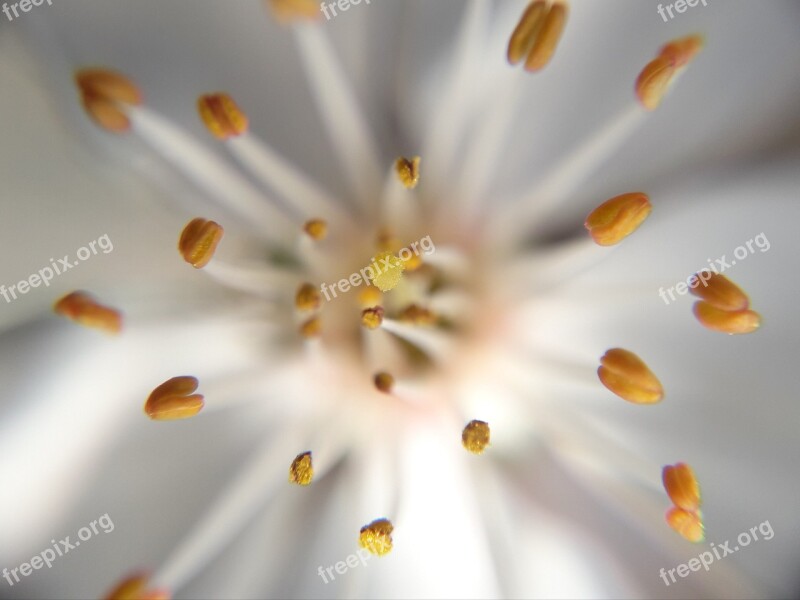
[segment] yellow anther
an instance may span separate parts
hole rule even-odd
[[[308,339],[319,337],[322,332],[322,325],[320,317],[312,317],[303,323],[300,327],[300,333],[303,338]]]
[[[53,309],[55,313],[86,327],[100,330],[110,334],[117,334],[121,331],[123,322],[122,314],[118,311],[100,304],[91,296],[85,292],[76,291],[63,297],[55,303]]]
[[[398,320],[416,325],[425,326],[434,325],[437,321],[437,316],[430,310],[415,304],[411,304],[400,312],[398,316]]]
[[[370,266],[372,275],[371,280],[374,285],[383,292],[389,291],[398,285],[401,280],[405,265],[402,260],[390,252],[386,251],[378,254]]]
[[[312,481],[314,473],[312,462],[312,453],[309,451],[300,454],[294,459],[289,469],[289,482],[303,486],[308,486]]]
[[[635,91],[638,99],[645,109],[654,110],[659,106],[676,75],[681,72],[703,47],[703,40],[700,36],[692,35],[672,41],[661,48],[657,57],[648,63],[637,78],[635,85]]]
[[[677,507],[673,507],[666,512],[666,520],[670,527],[688,541],[695,543],[699,543],[704,541],[705,537],[704,527],[701,513],[687,511]]]
[[[695,275],[697,285],[689,289],[691,293],[716,308],[725,311],[737,311],[749,309],[749,298],[739,287],[723,275],[705,270]]]
[[[398,178],[405,188],[410,189],[414,189],[418,184],[420,175],[419,168],[421,159],[418,155],[410,159],[402,157],[396,159],[395,168]]]
[[[170,379],[158,386],[149,396],[144,407],[145,412],[152,420],[175,420],[188,418],[197,415],[204,406],[203,395],[194,393],[198,386],[198,380],[191,376],[179,376]]]
[[[378,372],[374,377],[374,383],[376,388],[380,391],[388,394],[392,392],[395,383],[395,379],[390,373],[384,372]]]
[[[693,312],[698,321],[706,328],[728,334],[744,334],[753,332],[760,327],[761,319],[759,313],[751,310],[726,311],[720,309],[705,301],[699,301],[694,304]]]
[[[549,3],[543,0],[535,0],[529,4],[522,16],[509,41],[507,56],[510,64],[515,65],[526,56],[525,69],[531,72],[540,70],[549,63],[554,53],[565,27],[568,14],[568,7],[562,2]]]
[[[362,316],[361,321],[363,326],[368,329],[376,329],[383,323],[384,309],[380,306],[375,306],[373,307],[364,309],[362,312]]]
[[[328,227],[326,221],[321,219],[314,219],[307,221],[304,225],[304,231],[310,238],[316,241],[322,241],[327,235]]]
[[[267,0],[268,5],[271,9],[275,17],[280,23],[285,24],[298,20],[315,20],[320,18],[320,4],[315,0]]]
[[[247,117],[229,95],[224,93],[214,93],[199,97],[197,105],[199,116],[212,135],[222,140],[241,135],[247,131],[249,122]]]
[[[647,195],[639,192],[634,192],[620,195],[610,199],[600,205],[589,214],[584,224],[595,243],[602,246],[610,246],[618,243],[635,231],[644,221],[650,213],[652,208]]]
[[[393,528],[392,523],[387,519],[377,519],[361,528],[360,532],[359,541],[360,546],[368,550],[369,552],[378,556],[383,556],[391,551],[393,545],[391,535]]]
[[[213,257],[224,232],[223,228],[215,222],[198,217],[189,222],[184,228],[179,239],[178,248],[180,253],[186,262],[198,269],[207,265]]]
[[[624,349],[616,348],[607,351],[601,359],[601,365],[598,369],[598,375],[600,380],[611,392],[628,401],[638,404],[652,404],[660,401],[664,395],[663,387],[657,378],[637,355]]]
[[[78,70],[75,74],[75,80],[80,92],[83,106],[91,118],[99,125],[107,130],[118,133],[130,130],[130,120],[122,108],[126,105],[138,105],[142,103],[142,95],[139,89],[133,82],[123,75],[117,72],[100,68]]]
[[[462,443],[465,449],[474,454],[482,454],[490,442],[490,429],[488,423],[477,420],[473,420],[467,424],[462,432]]]
[[[372,285],[368,285],[358,293],[358,300],[361,306],[365,308],[376,306],[382,302],[383,295],[379,289]]]
[[[699,510],[701,503],[701,496],[699,484],[693,471],[690,466],[684,463],[677,463],[674,465],[668,465],[663,468],[662,473],[662,478],[664,487],[670,499],[674,505],[687,511],[694,512]]]
[[[296,294],[295,301],[295,307],[300,311],[308,312],[317,310],[321,305],[322,298],[318,288],[310,283],[305,283],[301,285]]]
[[[171,595],[167,590],[151,588],[147,587],[149,575],[145,573],[137,573],[124,579],[105,595],[103,600],[170,600]]]

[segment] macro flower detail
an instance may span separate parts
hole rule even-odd
[[[229,597],[661,597],[659,569],[683,562],[706,540],[732,539],[756,507],[775,523],[776,541],[758,548],[773,557],[788,547],[787,484],[764,466],[793,454],[787,423],[767,347],[788,355],[791,335],[763,325],[741,286],[697,268],[763,229],[776,249],[737,266],[735,275],[772,323],[783,322],[778,281],[763,275],[785,258],[788,243],[770,202],[792,191],[792,176],[764,171],[792,145],[785,69],[770,79],[759,49],[740,50],[741,39],[724,29],[747,19],[713,4],[667,23],[648,7],[580,0],[340,1],[337,14],[310,0],[263,0],[222,5],[212,0],[169,0],[154,14],[122,0],[86,0],[72,8],[53,6],[53,46],[66,48],[53,89],[72,99],[64,122],[86,139],[76,145],[95,160],[80,163],[121,194],[106,194],[86,226],[120,220],[114,269],[98,259],[52,296],[83,286],[124,309],[125,333],[110,339],[86,333],[52,316],[40,323],[66,338],[52,349],[69,365],[42,379],[45,393],[87,399],[59,464],[80,463],[72,491],[53,485],[64,505],[104,502],[119,526],[104,548],[78,550],[108,558],[98,573],[69,575],[64,594],[96,593],[135,568],[153,569],[118,582],[108,598]],[[673,583],[679,596],[716,597],[789,589],[785,565],[772,565],[751,549]],[[54,304],[55,315],[110,333],[122,333],[123,312],[75,291]],[[665,307],[657,291],[672,280],[695,308]],[[782,94],[738,102],[749,78]],[[753,483],[745,487],[735,454],[747,439]],[[740,9],[757,27],[784,22],[770,10]],[[86,5],[98,9],[98,31],[76,36]],[[36,498],[38,473],[15,471],[27,498]],[[34,595],[49,596],[45,570],[29,580]],[[70,515],[44,512],[40,535]],[[764,124],[774,115],[786,118],[785,138]],[[702,476],[704,495],[689,463],[671,464],[677,448]],[[767,507],[754,490],[768,489],[783,501]],[[430,535],[447,530],[446,553]],[[43,427],[64,417],[36,412]],[[718,93],[726,77],[735,93]],[[745,169],[751,156],[769,157]],[[768,209],[746,202],[757,195]]]

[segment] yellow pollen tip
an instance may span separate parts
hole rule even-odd
[[[739,287],[722,274],[705,271],[694,275],[697,285],[689,289],[691,293],[719,310],[728,311],[737,311],[749,309],[749,298]]]
[[[312,317],[303,323],[300,327],[300,333],[302,337],[309,340],[320,336],[322,332],[322,323],[320,317]]]
[[[652,209],[648,196],[643,193],[635,192],[620,195],[606,201],[593,210],[587,217],[584,225],[592,238],[598,245],[605,246],[615,245],[634,232],[645,220],[649,215]]]
[[[200,96],[197,103],[198,112],[201,119],[211,134],[217,138],[223,140],[244,134],[248,129],[249,122],[247,117],[229,95],[223,92]]]
[[[421,159],[418,155],[410,159],[403,157],[397,158],[395,165],[396,175],[405,188],[410,189],[414,189],[418,184],[420,176],[419,168]]]
[[[376,329],[382,324],[384,315],[384,310],[382,306],[375,306],[373,307],[364,309],[362,312],[361,322],[364,327],[368,329]]]
[[[106,69],[97,68],[78,70],[74,77],[80,92],[82,104],[87,113],[98,125],[111,132],[122,133],[130,130],[130,120],[120,106],[129,105],[140,105],[142,101],[142,95],[138,87],[129,79],[120,73]]]
[[[194,393],[198,386],[198,380],[191,376],[179,376],[170,379],[155,388],[146,401],[144,408],[146,414],[153,420],[176,420],[188,418],[197,415],[204,406],[203,395]]]
[[[699,543],[705,541],[705,533],[701,512],[691,512],[677,507],[673,507],[666,512],[666,520],[670,527],[688,541],[694,543]]]
[[[378,556],[384,556],[392,550],[393,544],[391,536],[393,529],[392,523],[387,519],[377,519],[361,528],[359,538],[359,546]]]
[[[138,573],[124,579],[104,596],[104,600],[170,600],[171,595],[167,590],[159,589],[148,589],[147,586],[149,575],[145,573]]]
[[[372,274],[371,279],[372,283],[382,292],[386,292],[391,290],[397,286],[401,280],[405,266],[405,262],[387,250],[378,254],[374,259],[369,268]]]
[[[654,110],[659,106],[676,75],[684,69],[704,46],[703,37],[696,35],[691,35],[672,41],[661,48],[657,57],[648,63],[640,73],[635,84],[636,95],[643,107],[650,111]]]
[[[314,0],[267,0],[267,4],[278,22],[285,25],[297,20],[316,20],[320,18],[320,10],[319,3]]]
[[[664,487],[670,499],[674,505],[686,511],[695,512],[699,510],[701,503],[701,495],[698,481],[693,471],[689,465],[684,463],[677,463],[674,465],[668,465],[663,468],[662,473],[662,478]]]
[[[729,334],[745,334],[750,333],[758,329],[761,323],[761,318],[758,312],[750,310],[729,311],[720,309],[705,301],[699,301],[694,304],[693,312],[698,321],[705,327],[711,330]]]
[[[321,296],[317,287],[309,283],[302,284],[296,293],[295,302],[295,306],[299,311],[308,312],[316,310],[321,306]]]
[[[490,429],[488,423],[477,420],[471,420],[465,427],[462,433],[462,443],[465,449],[474,454],[482,454],[490,442]]]
[[[53,309],[56,314],[67,318],[83,326],[103,331],[109,334],[118,334],[122,331],[123,317],[119,311],[102,305],[96,302],[92,296],[85,292],[76,291],[61,298],[54,304]]]
[[[543,0],[535,0],[529,4],[512,34],[508,44],[507,57],[510,64],[515,65],[526,57],[525,69],[531,73],[542,69],[549,63],[561,38],[568,17],[568,6],[562,2],[549,3]]]
[[[437,321],[437,316],[430,310],[415,304],[411,304],[399,313],[398,320],[408,323],[421,326],[427,326],[434,325]]]
[[[198,217],[189,222],[184,228],[179,239],[178,246],[179,251],[185,261],[197,269],[205,267],[213,257],[224,232],[223,228],[215,222]]]
[[[327,222],[321,219],[313,219],[306,222],[303,229],[310,238],[315,241],[321,241],[326,238],[328,230]]]
[[[380,391],[388,394],[392,392],[395,382],[394,377],[390,374],[386,372],[378,372],[374,377],[374,383],[376,388]]]
[[[314,473],[312,463],[312,453],[309,451],[300,454],[294,459],[289,469],[289,482],[304,486],[309,485],[312,481]]]
[[[381,303],[383,296],[382,292],[372,285],[369,285],[359,292],[358,297],[359,304],[364,308],[367,308],[379,305]]]
[[[598,376],[603,385],[619,397],[636,404],[651,404],[659,402],[664,396],[662,384],[647,366],[636,354],[623,349],[615,348],[607,351],[601,359],[601,365],[598,369]]]

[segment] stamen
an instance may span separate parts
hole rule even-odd
[[[104,598],[104,600],[170,600],[171,596],[170,592],[164,589],[147,588],[149,575],[144,573],[137,573],[124,579],[111,590]]]
[[[542,25],[535,34],[535,39],[527,57],[525,68],[528,72],[534,72],[542,69],[550,62],[565,27],[568,13],[567,5],[557,1],[551,6],[549,11],[542,19]]]
[[[664,396],[663,387],[658,379],[641,359],[633,353],[620,348],[615,348],[607,351],[601,359],[601,365],[598,369],[598,375],[601,381],[611,392],[624,399],[637,404],[651,404],[659,402]]]
[[[689,465],[684,463],[677,463],[674,465],[668,465],[663,468],[662,473],[662,478],[664,487],[669,497],[675,506],[687,511],[696,512],[699,510],[701,503],[701,495],[699,485],[696,477],[693,471]]]
[[[205,267],[213,257],[224,232],[223,228],[215,222],[198,217],[189,222],[183,230],[178,243],[178,248],[185,261],[197,269]]]
[[[422,326],[430,326],[436,324],[438,317],[430,310],[415,304],[411,304],[400,312],[397,319],[402,322]]]
[[[308,486],[312,481],[314,473],[312,462],[312,453],[310,451],[299,454],[293,461],[289,470],[289,481],[302,486]]]
[[[490,429],[488,423],[477,420],[473,420],[466,425],[462,433],[462,443],[465,449],[474,454],[482,454],[490,442]]]
[[[300,333],[303,338],[309,340],[320,336],[322,332],[322,328],[321,319],[318,317],[313,317],[301,324]]]
[[[393,546],[391,535],[393,529],[393,525],[389,520],[384,518],[375,520],[361,528],[360,532],[359,541],[360,546],[368,550],[369,552],[378,556],[382,556],[390,552]]]
[[[248,118],[229,95],[225,93],[214,93],[200,96],[197,102],[199,116],[211,134],[217,138],[223,140],[242,135],[248,130],[249,122]]]
[[[110,334],[118,334],[122,329],[123,316],[119,311],[99,304],[87,292],[76,291],[65,296],[55,303],[53,309],[56,314],[63,316],[83,326],[100,330]]]
[[[666,514],[666,520],[670,527],[682,536],[685,540],[695,543],[699,543],[704,541],[705,537],[704,527],[701,514],[687,511],[673,506]]]
[[[592,211],[588,216],[584,225],[597,245],[606,246],[617,244],[636,230],[650,214],[652,207],[646,194],[638,192],[619,195],[603,203]]]
[[[362,325],[368,329],[376,329],[382,325],[384,314],[384,310],[382,306],[376,306],[364,309],[362,312],[362,320],[361,318]]]
[[[314,0],[267,0],[268,5],[271,9],[274,16],[278,22],[285,25],[294,21],[301,20],[315,20],[320,18],[320,11],[318,3]]]
[[[323,241],[327,235],[328,228],[327,226],[327,222],[321,219],[313,219],[308,221],[304,225],[304,231],[313,241]]]
[[[406,189],[412,189],[416,188],[420,177],[419,168],[421,159],[418,155],[410,159],[401,157],[396,160],[395,167],[398,178]]]
[[[321,305],[322,299],[318,288],[310,283],[305,283],[300,286],[297,292],[295,299],[295,306],[299,311],[310,312],[318,309]]]
[[[405,262],[390,252],[386,251],[378,254],[369,267],[373,274],[371,281],[380,291],[385,292],[389,291],[396,287],[402,278],[402,274],[405,269]]]
[[[719,309],[707,302],[701,301],[695,303],[693,310],[695,316],[700,323],[706,328],[728,334],[745,334],[750,333],[758,329],[761,323],[761,318],[758,312],[750,310],[727,311]]]
[[[138,105],[142,103],[142,95],[139,89],[133,82],[123,75],[117,72],[105,69],[83,69],[75,73],[75,80],[80,91],[82,103],[89,116],[99,125],[109,131],[119,133],[129,131],[131,124],[129,118],[120,106],[127,105]]]
[[[394,387],[395,381],[394,377],[390,373],[386,372],[378,372],[374,377],[374,383],[376,388],[380,391],[387,394],[391,393]]]
[[[646,65],[636,80],[635,89],[637,97],[646,110],[654,110],[659,106],[676,75],[681,72],[703,47],[704,43],[702,37],[696,35],[692,35],[672,41],[663,47],[656,58]]]
[[[540,29],[543,22],[543,17],[547,9],[547,2],[543,0],[537,0],[529,3],[518,24],[513,32],[509,41],[507,55],[508,61],[511,65],[515,65],[521,61],[529,53],[532,48],[536,35]]]
[[[725,311],[736,311],[749,309],[749,298],[739,287],[723,275],[706,271],[695,274],[698,284],[695,288],[690,288],[691,293],[716,308]]]
[[[199,413],[204,406],[203,395],[194,393],[198,386],[198,380],[191,376],[178,376],[170,379],[158,386],[149,396],[144,407],[145,412],[152,420],[177,420],[192,417]]]

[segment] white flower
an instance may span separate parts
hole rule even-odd
[[[146,567],[178,597],[590,597],[787,595],[793,591],[797,446],[791,364],[797,333],[792,311],[798,153],[796,5],[778,2],[698,5],[666,24],[649,3],[575,1],[552,63],[535,75],[507,65],[505,49],[525,2],[372,2],[317,23],[278,26],[261,3],[79,1],[40,6],[11,24],[2,62],[5,150],[4,254],[0,284],[17,282],[58,256],[107,233],[115,248],[4,307],[3,362],[8,382],[0,429],[0,521],[2,565],[15,566],[106,512],[116,527],[11,587],[12,594],[46,597],[97,595],[131,570]],[[684,296],[665,306],[658,289],[669,287],[762,233],[771,241],[725,273],[744,287],[766,323],[756,334],[729,338],[699,326]],[[303,282],[332,285],[365,267],[386,247],[385,228],[404,245],[427,237],[436,248],[380,300],[386,317],[375,331],[361,327],[361,287],[320,303],[321,337],[307,340],[297,330],[312,313],[296,315],[295,293]],[[721,543],[769,519],[776,534],[667,587],[658,574],[701,553],[663,523],[670,502],[661,485],[662,465],[690,462],[701,481],[707,540]],[[144,91],[144,105],[128,109],[132,134],[118,138],[91,126],[80,108],[72,72],[96,64],[128,75]],[[699,30],[708,44],[656,112],[643,112],[633,96],[634,78],[665,42]],[[664,385],[666,399],[654,406],[636,406],[612,395],[596,378],[599,357],[618,346],[642,356]],[[654,213],[613,252],[594,245],[581,225],[591,209],[612,196],[642,189],[650,195]],[[83,287],[126,314],[123,335],[109,340],[51,317],[26,321],[68,292]],[[174,423],[149,422],[140,411],[145,398],[163,381],[191,373],[207,403],[196,419]],[[196,116],[197,96],[225,90],[249,116],[251,132],[225,142],[214,141]],[[332,566],[357,550],[359,527],[384,516],[394,523],[392,552],[324,583],[317,569]],[[211,218],[226,228],[217,252],[201,273],[186,265],[175,248],[181,229],[193,217]],[[473,418],[490,423],[492,444],[478,457],[463,450],[460,431]],[[310,487],[289,485],[286,474],[295,455],[312,450],[315,475]],[[404,190],[392,170],[395,158],[421,155],[419,187]],[[436,326],[402,323],[402,311],[414,302],[435,312]],[[306,219],[326,218],[329,237],[317,243],[301,232]],[[397,382],[390,395],[374,389],[373,375],[390,372]],[[40,77],[37,51],[51,71]]]

